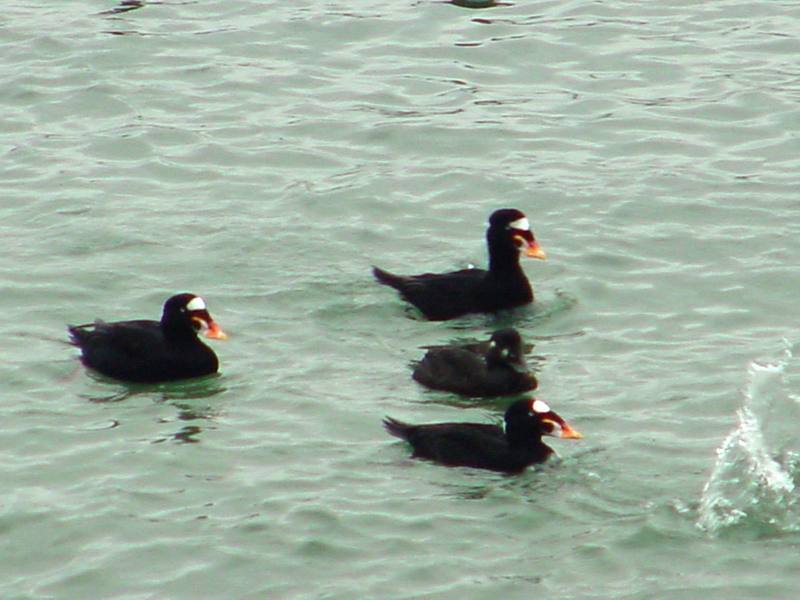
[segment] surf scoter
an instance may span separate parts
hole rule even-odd
[[[112,378],[133,382],[155,383],[202,376],[217,372],[219,363],[216,354],[197,337],[198,332],[203,332],[206,337],[226,340],[227,336],[211,317],[202,298],[193,294],[183,293],[171,297],[164,303],[161,321],[136,320],[107,323],[98,320],[94,323],[68,327],[72,343],[81,349],[81,360],[84,365]]]
[[[522,339],[514,328],[495,331],[487,343],[435,348],[428,351],[422,360],[415,365],[412,376],[418,382],[430,388],[453,392],[468,396],[488,397],[507,395],[536,389],[538,382],[534,375],[529,372],[524,356]]]
[[[465,466],[512,473],[518,473],[533,464],[544,462],[554,451],[541,441],[542,436],[546,435],[568,439],[579,439],[583,436],[573,429],[543,401],[532,399],[517,400],[510,405],[505,414],[505,428],[489,424],[467,423],[445,423],[412,425],[387,417],[383,420],[384,426],[389,433],[410,443],[413,448],[413,457],[428,459],[447,466]]]
[[[527,304],[533,302],[533,291],[519,263],[519,254],[524,251],[526,256],[545,260],[546,255],[535,239],[528,220],[522,212],[516,209],[505,208],[495,211],[490,217],[486,236],[489,256],[489,270],[474,268],[439,274],[428,273],[414,276],[401,276],[390,273],[377,267],[373,267],[373,273],[378,281],[399,291],[401,297],[416,306],[428,320],[446,320],[477,312],[494,312]]]

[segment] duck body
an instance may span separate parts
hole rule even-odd
[[[553,450],[542,441],[542,434],[578,440],[582,436],[574,430],[542,401],[524,398],[511,404],[505,414],[505,429],[491,424],[449,422],[444,423],[413,425],[388,417],[384,418],[384,428],[391,434],[408,442],[413,448],[413,457],[427,459],[446,466],[463,466],[512,473],[518,473],[531,465],[544,462],[553,454]]]
[[[448,320],[472,313],[491,313],[528,304],[533,301],[533,291],[527,279],[520,268],[517,273],[496,274],[484,269],[475,268],[440,274],[427,273],[413,276],[400,276],[374,266],[373,273],[378,281],[397,290],[402,298],[418,308],[427,319],[433,321]]]
[[[512,473],[518,473],[533,464],[544,462],[554,451],[542,442],[512,447],[507,440],[502,428],[495,425],[472,423],[444,423],[420,425],[412,425],[387,417],[384,422],[385,427],[389,433],[407,441],[413,448],[412,457],[428,459],[446,466],[463,466]]]
[[[415,365],[412,376],[419,383],[433,389],[453,392],[467,396],[482,397],[490,397],[514,394],[536,389],[538,381],[529,371],[523,355],[523,346],[521,338],[515,329],[506,329],[495,332],[487,343],[475,344],[453,347],[440,347],[429,350],[421,361]]]
[[[110,323],[98,321],[93,324],[69,327],[69,331],[74,344],[81,348],[81,360],[84,365],[112,378],[128,381],[152,383],[203,376],[218,372],[219,362],[213,350],[197,339],[171,339],[164,334],[160,322],[149,320],[134,320]]]
[[[72,343],[81,349],[81,362],[87,367],[109,377],[129,382],[154,383],[198,377],[216,373],[219,367],[219,361],[214,351],[197,338],[197,330],[205,330],[205,336],[225,340],[225,335],[209,315],[201,298],[188,293],[171,297],[165,304],[161,321],[147,320],[131,320],[108,323],[99,321],[89,324],[68,327]]]
[[[436,321],[447,320],[471,313],[491,313],[531,303],[534,299],[533,290],[519,263],[519,254],[524,249],[527,256],[544,259],[545,255],[534,238],[527,219],[523,213],[516,209],[499,209],[491,215],[486,237],[489,254],[489,269],[466,269],[445,273],[429,273],[407,276],[395,274],[373,266],[373,274],[378,281],[397,290],[402,298],[418,308],[427,319]]]

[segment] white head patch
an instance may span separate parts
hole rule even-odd
[[[530,231],[530,225],[528,219],[524,217],[516,220],[509,223],[510,228],[522,231]]]
[[[532,408],[534,412],[541,414],[551,412],[549,405],[543,401],[539,400],[535,400],[532,404]]]
[[[206,310],[206,305],[203,299],[199,297],[194,297],[191,301],[187,303],[186,308],[189,311],[195,311]]]

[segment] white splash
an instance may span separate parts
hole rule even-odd
[[[800,455],[788,447],[796,445],[794,427],[799,404],[784,393],[784,371],[793,354],[787,342],[783,359],[774,363],[751,362],[748,369],[748,382],[743,405],[737,412],[737,426],[731,431],[717,451],[716,463],[704,487],[698,511],[698,526],[713,534],[738,525],[750,526],[760,532],[800,530],[800,508],[796,499],[794,478],[795,466]]]

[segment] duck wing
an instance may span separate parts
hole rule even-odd
[[[478,303],[481,288],[488,272],[482,269],[467,269],[441,274],[428,273],[411,276],[402,276],[374,267],[372,272],[378,281],[399,291],[401,297],[419,309],[428,320],[446,320],[480,310]]]
[[[444,423],[421,425],[410,425],[388,417],[383,421],[388,432],[407,441],[413,446],[413,457],[428,459],[449,466],[465,466],[505,471],[516,471],[520,467],[510,459],[511,453],[503,430],[497,425],[469,423]]]
[[[150,365],[158,362],[165,353],[165,341],[159,322],[143,320],[108,323],[98,321],[92,324],[73,326],[68,327],[72,343],[81,349],[81,360],[87,366],[109,376],[124,379],[132,379],[131,374],[141,371],[146,372]]]
[[[413,379],[429,388],[450,391],[467,395],[483,395],[487,377],[487,370],[486,365],[482,357],[470,351],[458,348],[442,348],[428,351],[421,361],[415,365],[412,375]]]

